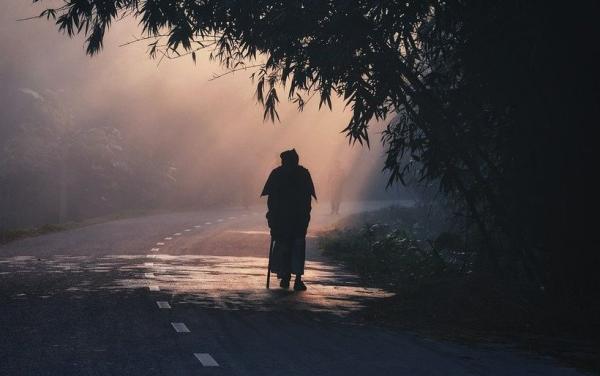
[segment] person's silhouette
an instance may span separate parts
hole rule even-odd
[[[339,214],[340,206],[342,199],[344,185],[346,176],[344,171],[341,166],[340,162],[336,159],[333,164],[332,168],[331,168],[328,182],[331,196],[331,214],[335,215]]]
[[[307,290],[301,278],[304,273],[305,253],[305,238],[310,218],[312,196],[316,199],[314,186],[309,171],[299,164],[299,157],[294,148],[280,154],[282,165],[276,168],[270,173],[263,190],[261,196],[268,196],[268,211],[266,216],[274,243],[271,265],[271,270],[277,274],[282,288],[289,288],[291,273],[296,275],[294,286],[294,290]]]

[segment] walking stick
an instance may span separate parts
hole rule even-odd
[[[268,266],[267,279],[266,284],[266,288],[269,289],[270,283],[271,264],[273,249],[274,245],[274,241],[272,237],[271,236],[269,252]]]

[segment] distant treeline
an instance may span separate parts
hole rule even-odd
[[[16,94],[11,102],[2,105],[5,114],[0,131],[0,230],[8,230],[35,227],[47,224],[57,224],[127,211],[145,209],[169,208],[173,209],[205,207],[211,205],[241,205],[244,184],[223,184],[230,174],[224,174],[220,177],[190,182],[188,176],[170,163],[168,157],[143,147],[134,139],[126,135],[116,126],[78,123],[55,93],[48,91],[39,93],[29,89],[15,89]],[[196,161],[196,166],[200,172],[209,161]]]
[[[125,125],[104,120],[110,118],[110,114],[102,114],[102,119],[87,123],[74,114],[66,97],[54,91],[6,87],[5,91],[13,93],[7,102],[0,103],[0,110],[4,115],[0,122],[0,231],[16,230],[19,235],[25,230],[50,224],[54,225],[114,214],[162,209],[171,210],[192,210],[217,206],[247,206],[259,203],[262,185],[278,156],[265,153],[256,156],[252,142],[243,152],[234,147],[218,153],[182,145],[176,124],[164,124],[159,130],[176,135],[170,140],[152,135],[150,144],[135,134]],[[361,186],[359,192],[346,191],[346,199],[352,194],[372,199],[387,199],[407,194],[396,189],[385,192],[385,176],[370,167],[373,161],[358,160],[352,164],[347,183]],[[316,180],[319,200],[328,200],[328,168],[323,166],[308,166]],[[364,187],[361,180],[368,180]]]

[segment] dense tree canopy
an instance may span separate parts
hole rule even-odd
[[[545,289],[581,293],[598,281],[593,269],[598,263],[598,255],[587,248],[583,240],[589,187],[585,182],[593,155],[590,134],[592,122],[597,121],[594,94],[599,92],[593,56],[598,54],[598,42],[592,42],[598,5],[574,6],[558,2],[525,1],[415,0],[404,1],[346,0],[63,0],[60,7],[46,10],[39,16],[54,19],[60,30],[70,35],[85,33],[88,54],[98,53],[111,23],[125,16],[138,20],[151,56],[161,60],[188,55],[195,60],[198,50],[211,49],[211,56],[230,70],[253,69],[258,101],[264,105],[266,118],[277,119],[277,105],[283,93],[301,109],[316,95],[320,105],[331,106],[331,96],[341,96],[353,112],[346,131],[352,141],[369,142],[368,126],[372,120],[390,120],[382,139],[387,147],[386,169],[390,172],[390,183],[413,175],[422,180],[437,182],[458,209],[483,234],[485,259],[494,267],[524,275]]]

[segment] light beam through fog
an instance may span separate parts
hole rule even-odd
[[[300,114],[292,104],[283,102],[280,106],[281,123],[263,122],[262,109],[256,102],[249,70],[211,80],[214,74],[223,72],[204,55],[195,66],[190,58],[158,62],[147,57],[145,42],[118,47],[134,38],[138,30],[132,20],[115,25],[106,42],[104,51],[93,59],[84,55],[82,39],[65,39],[51,23],[41,20],[16,22],[20,18],[32,15],[32,6],[27,2],[12,0],[3,3],[0,27],[0,45],[4,51],[13,51],[0,57],[1,104],[2,110],[0,179],[4,180],[2,196],[3,218],[0,227],[18,227],[80,219],[124,210],[156,208],[195,208],[213,205],[251,205],[259,202],[258,196],[269,171],[279,163],[278,156],[283,149],[296,148],[303,164],[312,172],[321,205],[328,202],[333,167],[337,162],[347,177],[344,192],[345,201],[360,198],[390,198],[394,194],[384,193],[385,177],[379,172],[383,164],[377,131],[372,131],[373,149],[349,145],[346,137],[340,133],[350,118],[340,101],[335,101],[333,111],[317,109],[317,98]],[[124,35],[132,35],[128,40],[119,39]]]

